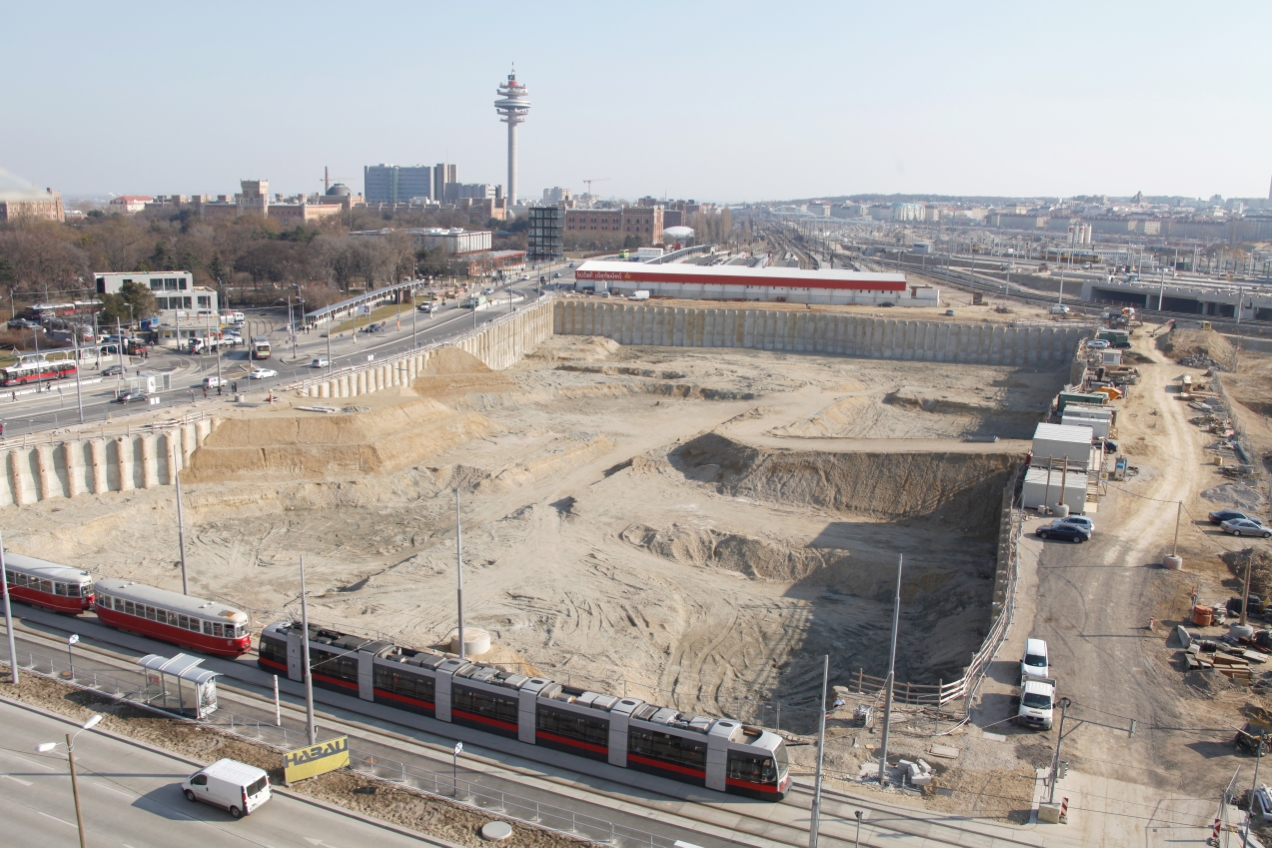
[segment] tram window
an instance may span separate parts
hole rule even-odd
[[[156,620],[157,616],[157,612],[155,608],[151,606],[146,606],[146,618],[152,621]]]
[[[52,581],[41,579],[39,589],[46,594],[53,594],[53,586]]]
[[[211,635],[219,637],[223,636],[223,625],[219,622],[209,622],[207,626],[210,628]]]
[[[178,614],[167,610],[166,615],[167,623],[172,626],[178,626]]]
[[[204,635],[213,635],[212,628],[212,622],[206,621],[202,621],[202,631]]]
[[[183,614],[178,614],[177,626],[182,629],[189,629],[189,620],[187,616]]]
[[[128,615],[135,615],[135,609],[134,602],[125,600],[124,605],[124,613]]]
[[[608,746],[608,722],[598,720],[563,710],[556,710],[540,705],[537,714],[536,723],[539,730],[589,742],[601,746]]]
[[[124,608],[124,603],[122,599],[116,597],[113,601],[114,610],[116,611],[123,612]]]
[[[67,596],[67,584],[58,582],[54,582],[54,594],[61,596]]]
[[[77,584],[75,585],[68,585],[68,596],[75,597],[82,597],[84,594],[82,585]]]
[[[749,755],[731,752],[728,756],[727,777],[751,782],[768,783],[776,782],[776,772],[773,759],[769,757]]]
[[[629,751],[667,761],[700,768],[706,767],[706,746],[691,741],[677,735],[638,729],[629,729]]]
[[[516,700],[456,685],[452,695],[452,703],[453,707],[517,724],[518,720],[518,704]]]
[[[12,584],[21,587],[27,587],[27,577],[25,574],[10,572],[8,575]]]

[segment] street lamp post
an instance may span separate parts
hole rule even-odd
[[[102,719],[102,715],[94,714],[87,720],[75,734],[66,733],[66,743],[75,809],[79,835],[80,848],[86,848],[85,833],[78,790],[77,775],[74,757],[74,740],[80,733],[97,725]],[[48,753],[54,750],[60,743],[40,743],[35,750],[39,753]]]
[[[3,604],[7,636],[11,683],[15,685],[19,684],[19,675],[16,657],[16,649],[7,572],[4,561],[3,546],[2,538],[0,538],[0,583],[3,593]]]

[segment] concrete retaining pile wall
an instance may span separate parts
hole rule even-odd
[[[454,346],[472,355],[494,370],[502,370],[515,364],[526,354],[552,335],[553,323],[551,303],[542,303],[530,307],[504,320],[490,324],[473,334],[456,342]],[[312,383],[302,391],[306,396],[316,398],[349,398],[391,387],[409,385],[419,376],[437,348],[397,358],[382,364],[373,364],[349,373],[335,376],[329,380]]]
[[[51,499],[151,488],[175,483],[177,473],[189,465],[190,457],[219,423],[211,418],[181,425],[134,434],[10,448],[0,452],[5,473],[0,478],[0,506],[21,506]]]
[[[1082,332],[1077,328],[1061,326],[1012,327],[1002,324],[874,318],[806,311],[677,307],[572,299],[555,302],[553,331],[558,334],[603,336],[628,345],[742,348],[855,356],[871,358],[1005,365],[1070,362]]]

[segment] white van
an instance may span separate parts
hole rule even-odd
[[[236,819],[254,811],[270,799],[271,790],[267,773],[263,770],[231,759],[221,759],[197,772],[182,783],[183,792],[188,801],[200,801],[225,809]]]
[[[1071,310],[1068,306],[1056,304],[1050,307],[1050,313],[1054,315],[1065,315],[1069,314]]]
[[[1047,643],[1043,640],[1034,638],[1028,638],[1026,643],[1025,654],[1021,662],[1021,679],[1027,681],[1030,677],[1044,679],[1050,677],[1049,658]]]

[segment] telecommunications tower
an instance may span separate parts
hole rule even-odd
[[[515,64],[505,83],[498,87],[497,92],[501,97],[494,105],[503,122],[508,124],[508,156],[507,207],[510,211],[515,206],[517,195],[517,126],[524,121],[531,105],[525,85],[516,81]]]

